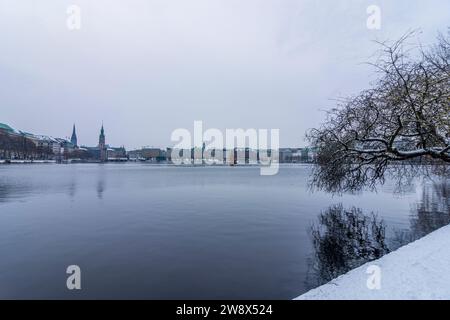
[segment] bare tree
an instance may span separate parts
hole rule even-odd
[[[32,159],[37,153],[37,149],[34,143],[29,139],[23,136],[10,135],[0,130],[0,158],[11,159],[11,158],[28,159]]]
[[[320,128],[308,131],[308,139],[318,152],[317,161],[312,178],[312,185],[317,188],[332,192],[355,191],[364,187],[375,188],[377,183],[384,183],[386,176],[392,175],[400,182],[420,174],[429,172],[449,177],[450,151],[450,31],[445,35],[440,35],[436,45],[424,48],[420,45],[412,46],[407,43],[415,33],[410,33],[393,43],[380,43],[381,53],[377,61],[373,64],[379,76],[372,89],[366,90],[355,96],[341,101],[337,107],[329,112],[326,120]]]

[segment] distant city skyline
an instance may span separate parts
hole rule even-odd
[[[1,0],[0,5],[0,76],[1,107],[0,121],[18,129],[38,134],[69,138],[76,123],[78,144],[97,145],[99,127],[104,120],[107,143],[132,149],[148,146],[162,147],[171,146],[171,133],[178,128],[190,128],[195,120],[202,120],[207,127],[223,130],[227,128],[257,128],[280,129],[280,147],[305,146],[304,134],[309,128],[318,126],[325,117],[324,111],[335,106],[335,98],[355,93],[368,87],[374,75],[372,69],[366,64],[378,47],[372,40],[395,39],[409,30],[418,28],[422,31],[421,40],[424,44],[433,42],[438,32],[446,32],[450,14],[450,2],[446,0],[432,0],[427,2],[393,1],[349,1],[325,4],[313,0],[241,1],[145,1],[141,0],[119,1],[74,1],[81,8],[81,30],[67,30],[67,8],[73,1],[44,2]],[[381,30],[369,30],[366,25],[368,6],[375,4],[381,8]]]

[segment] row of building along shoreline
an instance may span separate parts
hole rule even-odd
[[[71,138],[57,138],[43,135],[39,135],[17,130],[6,124],[0,123],[0,162],[19,161],[34,161],[71,162],[111,162],[142,161],[156,163],[172,163],[172,155],[173,151],[170,147],[165,149],[150,147],[144,147],[140,149],[127,151],[124,146],[114,147],[106,143],[106,136],[103,124],[100,129],[97,146],[79,145],[75,123],[73,126]],[[228,153],[226,149],[209,151],[208,155],[218,159],[217,163],[231,163],[226,157],[232,156],[231,164],[248,164],[259,163],[261,155],[260,151],[247,148],[235,149]],[[277,161],[281,163],[306,163],[313,162],[315,158],[315,152],[310,148],[280,148]],[[183,159],[183,164],[191,161],[194,165],[200,159],[201,164],[206,157],[204,144],[202,148],[194,148],[186,150],[177,150],[177,154]],[[270,155],[271,151],[269,150],[263,154]]]

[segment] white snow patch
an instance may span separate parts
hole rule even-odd
[[[402,300],[412,300],[421,299],[425,300],[438,299],[450,300],[450,224],[414,242],[404,246],[395,251],[388,254],[377,260],[365,264],[327,283],[300,296],[295,300],[389,300],[393,299]],[[366,273],[369,266],[378,265],[381,271],[381,287],[377,289],[368,289],[367,282],[371,274]]]

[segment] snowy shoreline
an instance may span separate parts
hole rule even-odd
[[[425,300],[434,299],[450,299],[450,224],[431,233],[424,237],[400,248],[386,255],[379,259],[365,264],[331,281],[294,299],[296,300],[412,300],[421,299]],[[367,281],[371,275],[367,273],[369,266],[378,266],[380,271],[380,289],[368,289]]]

